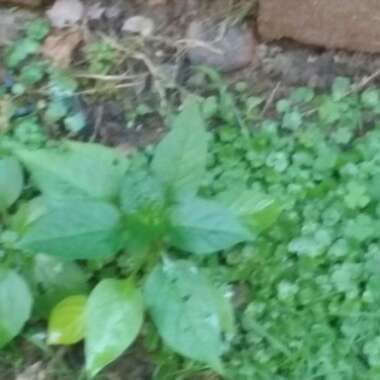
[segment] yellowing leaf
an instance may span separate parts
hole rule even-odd
[[[53,345],[59,344],[62,345],[68,345],[75,344],[84,338],[85,309],[87,301],[87,297],[80,295],[70,296],[59,303],[52,311],[49,319],[48,338],[48,344]]]

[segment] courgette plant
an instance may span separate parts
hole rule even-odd
[[[17,336],[31,318],[48,318],[48,344],[71,345],[84,339],[87,374],[92,377],[126,350],[139,335],[146,313],[151,318],[164,342],[169,348],[188,358],[205,363],[218,372],[223,373],[222,357],[234,332],[234,320],[231,304],[191,259],[192,255],[204,256],[214,254],[252,238],[252,232],[239,217],[213,199],[201,197],[199,191],[207,173],[208,135],[199,104],[191,98],[174,119],[170,131],[158,145],[149,167],[136,169],[130,166],[130,161],[117,150],[95,144],[66,141],[55,146],[32,150],[10,144],[2,150],[0,162],[1,259],[0,282],[0,349]],[[129,265],[111,277],[102,268],[102,264],[125,260]],[[88,277],[98,282],[90,292]]]

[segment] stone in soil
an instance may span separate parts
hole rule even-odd
[[[289,38],[303,43],[330,48],[339,48],[353,51],[380,52],[380,1],[376,0],[283,0],[260,0],[259,7],[258,28],[260,36],[267,40],[277,40],[283,38]]]
[[[187,32],[187,37],[190,41],[190,46],[188,54],[191,63],[208,65],[216,68],[224,72],[229,72],[243,68],[255,61],[256,54],[255,53],[257,44],[252,30],[244,26],[233,26],[229,27],[225,30],[220,26],[199,21],[194,21],[190,23]]]
[[[57,28],[63,28],[72,26],[77,23],[81,21],[85,13],[85,8],[83,4],[80,0],[56,0],[52,7],[46,12],[47,17],[52,25]]]
[[[133,16],[126,19],[122,27],[122,31],[128,33],[139,34],[144,37],[147,37],[153,34],[154,28],[155,27],[154,22],[151,18],[140,15],[136,15],[138,16]]]

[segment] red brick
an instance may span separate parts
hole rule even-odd
[[[265,40],[275,40],[283,38],[289,38],[304,43],[318,46],[368,52],[380,52],[380,0],[259,0],[259,8],[258,27],[260,36]]]
[[[1,4],[14,5],[25,6],[32,7],[36,7],[42,5],[43,1],[44,0],[0,0],[0,6]]]

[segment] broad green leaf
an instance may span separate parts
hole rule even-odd
[[[171,222],[170,243],[174,246],[185,251],[197,254],[210,254],[222,250],[230,248],[240,242],[252,240],[252,235],[235,214],[228,209],[214,201],[197,198],[185,198],[176,205],[172,207],[170,217]]]
[[[69,142],[65,142],[62,149],[55,148],[36,150],[16,150],[15,153],[30,172],[36,185],[43,194],[56,198],[72,196],[73,197],[89,197],[102,200],[110,200],[117,197],[122,179],[127,169],[128,163],[117,151],[100,145],[87,143]]]
[[[9,157],[5,157],[7,158],[0,159],[0,211],[4,211],[4,210],[12,205],[19,197],[23,189],[23,174],[22,169],[20,165],[16,159]]]
[[[186,261],[167,261],[162,265],[158,266],[149,276],[145,285],[144,292],[145,303],[162,338],[169,347],[178,353],[191,359],[206,363],[216,370],[222,372],[221,356],[226,350],[227,346],[224,336],[234,334],[234,321],[232,307],[221,293],[217,290],[194,264]]]
[[[32,305],[32,297],[29,289],[24,279],[15,272],[11,270],[4,269],[0,269],[0,349],[4,346],[20,333],[30,316]]]
[[[48,333],[48,344],[53,345],[69,345],[74,344],[80,341],[84,338],[85,322],[85,314],[87,299],[87,297],[80,295],[74,295],[76,296],[71,296],[65,299],[55,306],[49,318]]]
[[[10,221],[11,226],[17,233],[21,234],[25,233],[25,231],[30,224],[54,208],[59,207],[64,199],[62,198],[51,198],[41,195],[26,202],[21,203],[18,207],[17,211],[11,216]],[[65,200],[67,201],[68,199],[75,200],[77,199],[69,198]]]
[[[142,325],[144,313],[142,295],[132,282],[128,280],[107,279],[102,281],[97,285],[89,296],[86,313],[85,335],[86,369],[91,378],[95,375],[124,352],[133,342],[136,338]]]
[[[277,219],[281,212],[281,209],[276,201],[272,198],[264,194],[251,190],[242,190],[237,193],[233,191],[223,193],[218,196],[218,199],[224,204],[233,212],[243,218],[252,230],[254,232],[260,232],[270,227]]]
[[[58,303],[67,297],[79,294],[85,294],[88,292],[87,275],[79,265],[75,262],[63,261],[54,257],[40,254],[35,257],[30,276],[31,281],[38,290],[36,293],[35,302],[34,315],[39,318],[47,318],[53,307]]]
[[[188,101],[185,105],[183,110],[175,119],[173,123],[172,129],[157,146],[152,166],[154,172],[160,180],[169,186],[175,191],[181,193],[185,192],[191,194],[195,194],[198,190],[205,176],[206,168],[208,137],[199,105],[194,101]]]
[[[80,200],[64,200],[51,209],[29,225],[24,234],[20,243],[20,247],[34,253],[43,253],[65,259],[88,259],[101,258],[115,254],[120,246],[120,216],[118,210],[112,205],[104,202]]]

